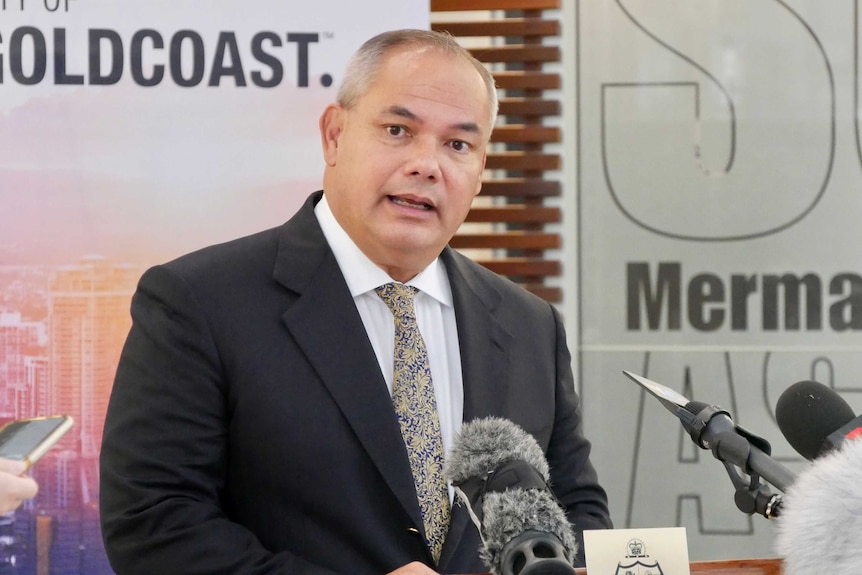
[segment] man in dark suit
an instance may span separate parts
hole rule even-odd
[[[372,38],[351,60],[336,104],[327,107],[320,120],[325,167],[324,184],[284,226],[197,252],[145,272],[132,303],[133,324],[120,362],[106,420],[101,463],[101,515],[107,554],[118,575],[218,574],[353,575],[473,573],[487,570],[479,559],[480,537],[463,508],[454,504],[439,559],[428,545],[408,454],[393,404],[393,317],[374,289],[393,280],[419,288],[415,301],[418,324],[425,341],[444,448],[448,449],[463,420],[492,415],[510,419],[535,436],[548,458],[553,489],[577,530],[610,527],[606,498],[590,462],[561,319],[552,306],[454,252],[446,244],[463,221],[480,187],[486,148],[496,114],[496,91],[489,73],[448,36],[424,31],[399,31]]]

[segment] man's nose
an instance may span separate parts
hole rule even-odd
[[[439,154],[443,152],[438,143],[428,140],[416,140],[411,149],[411,154],[407,166],[407,171],[411,176],[415,176],[434,181],[439,180],[441,175],[440,170]]]

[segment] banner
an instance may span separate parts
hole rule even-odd
[[[806,465],[781,436],[774,419],[775,404],[782,391],[797,381],[813,379],[835,387],[859,413],[862,407],[862,258],[859,216],[862,212],[862,151],[860,147],[859,2],[824,3],[807,0],[608,0],[577,3],[578,126],[581,144],[578,161],[581,379],[587,427],[602,482],[609,488],[616,527],[686,526],[692,560],[774,556],[772,523],[762,517],[745,515],[734,504],[734,488],[721,463],[693,444],[673,415],[621,374],[622,369],[643,375],[697,400],[727,408],[736,423],[770,441],[775,458],[797,472]]]
[[[75,429],[32,470],[40,485],[40,495],[0,521],[0,573],[109,574],[98,526],[98,454],[105,412],[120,349],[130,324],[128,306],[138,277],[146,267],[200,247],[275,226],[289,218],[311,191],[321,188],[322,161],[317,121],[326,104],[332,102],[348,57],[368,37],[391,28],[429,28],[428,0],[317,1],[313,3],[164,0],[138,3],[103,0],[0,0],[0,337],[0,416],[3,420],[65,412],[76,419]]]

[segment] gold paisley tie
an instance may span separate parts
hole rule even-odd
[[[448,490],[443,475],[443,449],[439,418],[426,348],[417,324],[413,299],[417,288],[397,283],[388,283],[375,290],[394,315],[395,326],[393,400],[408,454],[414,478],[418,500],[423,519],[427,541],[435,561],[439,561],[440,554],[449,524],[450,510]]]

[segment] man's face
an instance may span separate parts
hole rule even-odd
[[[488,94],[480,75],[467,61],[432,50],[399,49],[385,57],[375,79],[351,109],[330,105],[320,121],[327,169],[324,179],[324,192],[338,221],[365,254],[394,278],[405,281],[423,269],[438,255],[461,224],[480,189],[487,142],[490,131]]]

